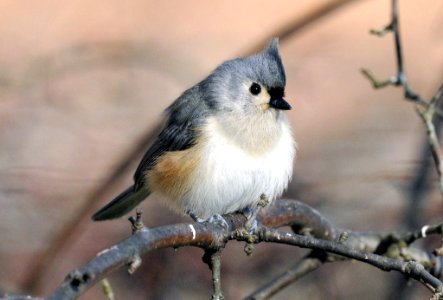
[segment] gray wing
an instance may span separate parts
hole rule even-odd
[[[196,143],[198,132],[197,128],[201,127],[209,114],[209,110],[205,101],[200,95],[198,84],[187,91],[181,96],[166,110],[167,118],[166,124],[155,141],[148,150],[142,159],[134,175],[134,191],[139,190],[144,182],[147,171],[153,168],[157,159],[166,152],[171,151],[182,151],[190,148]]]

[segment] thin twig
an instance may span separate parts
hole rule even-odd
[[[443,153],[439,143],[435,127],[433,120],[438,105],[443,96],[443,84],[442,84],[435,95],[430,102],[430,104],[427,109],[421,111],[418,107],[416,108],[417,112],[425,124],[430,148],[436,169],[439,180],[440,191],[443,196]]]
[[[402,51],[402,47],[400,35],[399,24],[398,18],[399,20],[398,4],[397,0],[392,0],[391,15],[391,19],[390,23],[381,30],[371,30],[370,33],[376,35],[380,37],[384,36],[387,32],[392,32],[394,36],[395,51],[397,67],[397,71],[396,75],[386,80],[377,80],[371,72],[365,69],[362,70],[363,75],[370,80],[375,88],[381,88],[389,85],[400,86],[404,86],[404,93],[405,99],[415,102],[423,106],[427,107],[429,104],[429,102],[425,100],[415,93],[409,85],[404,69],[404,63]]]
[[[405,99],[414,102],[416,105],[416,109],[425,124],[433,158],[436,168],[439,181],[440,190],[443,196],[443,158],[433,121],[434,115],[437,115],[443,118],[443,111],[441,111],[437,105],[442,93],[442,86],[433,98],[429,101],[423,98],[412,89],[409,84],[404,69],[404,63],[399,26],[399,15],[398,0],[392,0],[391,15],[391,22],[381,30],[372,30],[370,32],[379,36],[383,36],[388,32],[392,32],[394,36],[395,51],[397,67],[397,72],[395,76],[385,80],[378,80],[368,69],[361,69],[362,74],[369,80],[376,89],[385,87],[389,85],[398,86],[402,86],[404,90],[404,95]]]
[[[422,265],[414,261],[409,261],[405,262],[400,260],[378,255],[371,253],[359,251],[342,244],[336,242],[316,239],[309,237],[288,233],[284,233],[274,229],[263,228],[259,235],[261,241],[295,245],[303,248],[307,248],[321,250],[344,256],[349,258],[367,263],[384,271],[390,271],[395,270],[409,277],[417,280],[423,284],[434,293],[443,289],[443,283],[426,270]]]
[[[413,231],[406,234],[402,237],[401,238],[408,246],[417,240],[424,238],[425,238],[430,235],[438,234],[442,234],[443,230],[443,224],[439,224],[437,225],[430,226],[426,225],[424,226],[419,230]]]
[[[343,256],[332,255],[324,251],[320,251],[314,250],[297,262],[294,266],[277,276],[245,298],[245,300],[262,300],[271,298],[275,294],[296,281],[304,276],[317,269],[325,263],[345,260]],[[338,237],[338,243],[346,243],[349,239],[349,233],[346,231],[342,231]],[[329,236],[328,240],[333,240],[333,238]],[[367,250],[363,248],[359,250]],[[353,233],[353,234],[355,238],[355,233]]]
[[[203,257],[203,261],[208,265],[212,273],[213,291],[211,298],[213,300],[225,300],[222,292],[221,283],[221,248],[213,249],[214,248],[209,248],[205,249],[205,253]]]
[[[245,300],[262,300],[269,299],[278,292],[280,291],[300,278],[319,268],[325,262],[324,258],[326,254],[323,251],[321,256],[316,254],[321,253],[318,251],[312,251],[312,253],[304,257],[299,261],[292,267],[276,277],[272,280],[245,298]]]
[[[370,70],[363,68],[359,71],[361,71],[362,75],[370,81],[374,89],[379,89],[391,85],[397,86],[396,81],[397,83],[397,75],[387,79],[383,80],[377,79],[373,73]],[[413,95],[416,95],[412,98],[405,97],[405,99],[409,101],[413,101],[416,105],[420,106],[426,109],[430,106],[430,102],[422,98],[416,94]],[[443,111],[439,107],[435,107],[435,112],[439,117],[443,117]],[[408,95],[411,95],[411,92],[409,87],[408,86],[409,93],[408,91]]]
[[[380,37],[391,31],[394,35],[395,51],[397,67],[397,71],[396,75],[389,79],[380,81],[375,79],[375,78],[368,70],[364,69],[362,71],[363,75],[370,80],[375,88],[381,88],[390,85],[399,86],[403,86],[405,99],[412,101],[420,105],[425,107],[429,106],[429,102],[413,91],[408,82],[404,69],[404,61],[403,57],[399,26],[399,13],[398,4],[397,0],[392,0],[391,13],[391,19],[390,23],[381,30],[371,30],[370,33],[374,34]],[[443,116],[442,112],[439,111],[438,114]]]
[[[113,291],[112,286],[107,278],[104,278],[101,282],[102,290],[105,295],[106,296],[108,300],[115,300],[115,296]]]
[[[397,0],[392,0],[392,10],[391,8],[392,20],[390,26],[391,31],[394,33],[395,49],[397,65],[397,79],[395,83],[397,85],[407,85],[407,81],[404,72],[403,62],[402,47],[401,43],[399,30],[398,13],[398,5]]]

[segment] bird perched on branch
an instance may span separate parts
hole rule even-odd
[[[134,175],[134,184],[93,215],[93,220],[104,220],[117,218],[127,213],[154,192],[162,195],[170,206],[180,212],[189,214],[198,220],[205,220],[211,217],[238,211],[252,211],[263,197],[271,201],[280,196],[287,187],[292,175],[295,145],[289,124],[282,111],[291,109],[290,104],[284,99],[285,81],[285,73],[279,52],[278,39],[272,39],[262,52],[246,57],[226,61],[218,67],[204,80],[187,90],[166,109],[166,124],[141,161]]]

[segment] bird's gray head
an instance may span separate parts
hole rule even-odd
[[[243,115],[264,112],[276,113],[280,110],[287,110],[291,108],[289,104],[283,99],[286,80],[285,79],[285,73],[279,52],[279,47],[278,38],[273,38],[261,52],[251,56],[231,60],[225,62],[216,69],[206,80],[202,82],[202,87],[207,97],[207,101],[208,105],[217,111]]]

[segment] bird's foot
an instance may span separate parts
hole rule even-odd
[[[249,206],[244,209],[243,209],[242,213],[244,214],[246,218],[245,229],[248,233],[252,234],[256,230],[258,226],[257,215],[257,210],[252,208],[252,207]]]
[[[198,223],[202,223],[206,221],[205,219],[199,217],[191,210],[186,210],[186,212],[185,213],[189,215],[194,221]]]
[[[222,227],[224,229],[229,229],[229,225],[225,218],[222,215],[218,214],[214,214],[214,215],[210,217],[207,221],[212,224]]]
[[[251,234],[252,234],[257,230],[259,222],[258,223],[257,216],[263,207],[265,207],[269,204],[269,200],[267,196],[265,194],[261,194],[259,202],[255,205],[253,206],[249,206],[243,209],[242,213],[244,214],[247,219],[246,223],[245,224],[245,229]]]
[[[201,218],[196,215],[192,210],[187,210],[186,212],[195,222],[200,223],[208,222],[217,226],[219,226],[225,229],[229,229],[229,225],[226,220],[223,216],[219,214],[215,214],[210,217],[211,218],[205,219]]]

